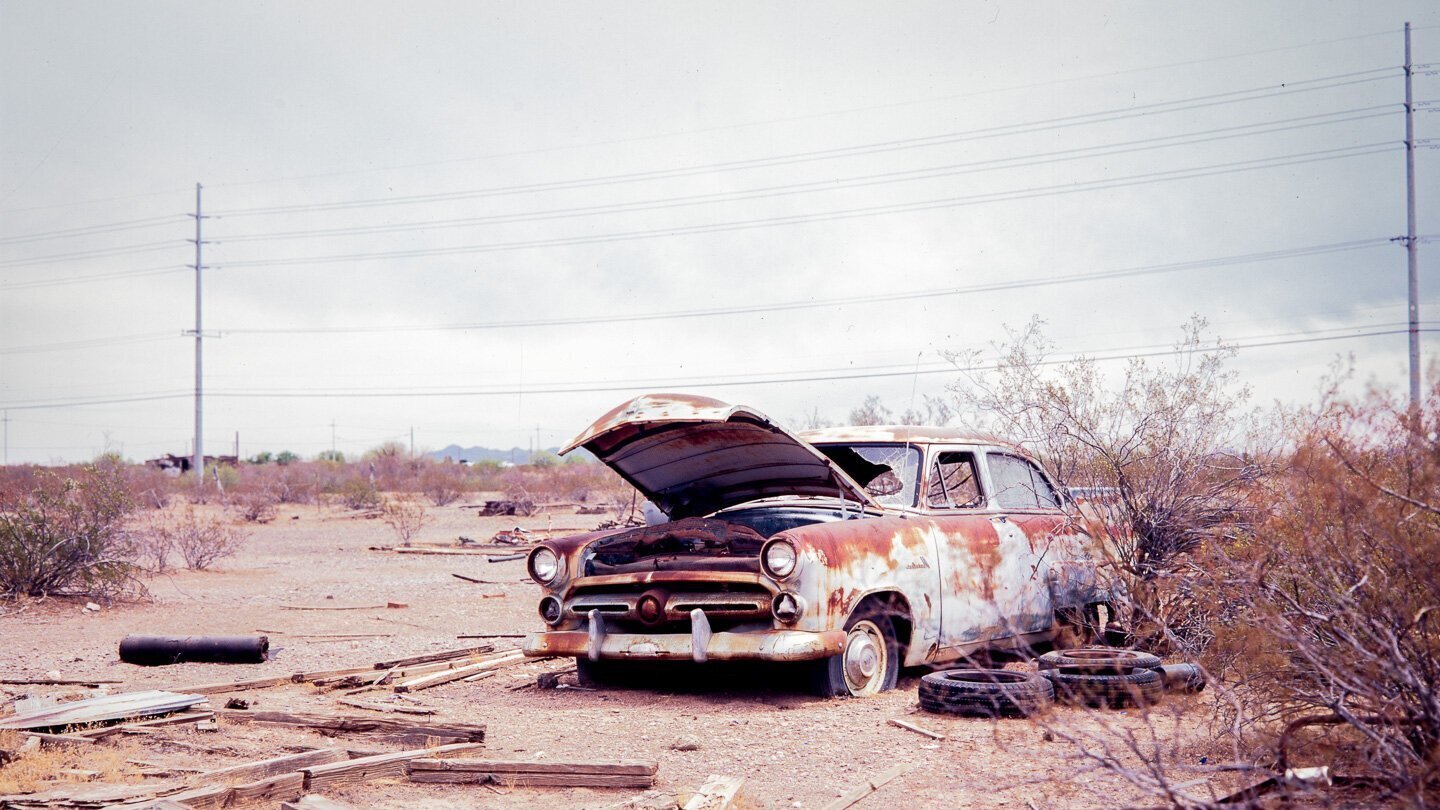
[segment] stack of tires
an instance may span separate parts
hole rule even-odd
[[[1197,665],[1186,663],[1165,665],[1154,655],[1136,651],[1102,647],[1059,650],[1043,654],[1038,661],[1038,673],[996,669],[963,669],[939,671],[923,676],[919,688],[919,704],[925,711],[971,716],[996,717],[1025,717],[1057,701],[1064,704],[1108,708],[1139,707],[1157,704],[1164,691],[1199,692],[1205,687],[1205,675]]]

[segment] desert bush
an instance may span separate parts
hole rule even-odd
[[[1051,348],[1037,319],[1000,348],[1002,359],[992,367],[981,367],[973,357],[952,357],[967,379],[950,387],[961,404],[977,410],[995,432],[1029,450],[1064,489],[1100,494],[1087,502],[1093,530],[1103,535],[1126,598],[1121,617],[1135,643],[1160,651],[1175,647],[1194,652],[1209,638],[1208,603],[1194,598],[1199,570],[1191,554],[1211,542],[1235,537],[1249,525],[1253,515],[1249,500],[1265,468],[1247,448],[1257,442],[1244,406],[1249,395],[1225,366],[1234,351],[1204,340],[1204,320],[1195,319],[1186,325],[1172,363],[1151,364],[1144,359],[1130,360],[1117,380],[1106,380],[1094,360],[1081,358],[1059,363],[1046,358]]]
[[[298,454],[285,450],[275,455],[274,460],[277,465],[284,466],[292,464],[301,460]]]
[[[1373,389],[1356,402],[1329,396],[1323,406],[1294,423],[1294,445],[1286,471],[1266,488],[1270,506],[1251,534],[1226,544],[1217,558],[1215,594],[1238,606],[1236,620],[1220,628],[1215,652],[1250,697],[1238,710],[1237,728],[1254,730],[1259,744],[1275,753],[1284,724],[1311,717],[1323,724],[1297,733],[1290,759],[1338,758],[1336,770],[1378,778],[1405,805],[1427,808],[1440,799],[1440,579],[1440,389],[1436,387],[1417,411],[1385,390]]]
[[[231,495],[229,501],[229,509],[246,522],[265,523],[275,520],[279,498],[273,490],[265,486],[252,486],[251,488],[243,489]]]
[[[7,489],[0,493],[0,594],[37,596],[66,593],[114,594],[136,586],[138,541],[128,522],[137,505],[121,465],[88,465],[64,474],[36,470],[28,490]]]
[[[451,504],[460,497],[468,486],[464,469],[459,465],[448,463],[431,463],[426,465],[420,475],[419,481],[421,490],[435,506],[442,507]]]
[[[151,543],[154,547],[148,552],[152,558],[156,555],[167,555],[172,551],[180,556],[187,568],[194,570],[205,570],[218,560],[232,556],[237,552],[246,535],[216,518],[206,518],[199,516],[193,506],[187,506],[184,514],[153,523],[149,530]]]
[[[402,546],[408,546],[415,535],[429,522],[430,518],[423,502],[413,496],[403,495],[385,498],[382,507],[382,519],[392,530]]]
[[[374,483],[362,475],[355,475],[346,480],[340,485],[339,494],[342,504],[351,510],[367,510],[379,508],[381,504],[381,497]]]

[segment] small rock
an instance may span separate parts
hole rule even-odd
[[[695,751],[699,750],[701,746],[698,738],[691,736],[683,736],[671,744],[670,749],[677,751]]]
[[[1054,737],[1053,733],[1048,730],[1042,732],[1041,739],[1046,742],[1053,742],[1055,738]]]
[[[46,672],[45,677],[49,679],[57,680],[61,678],[61,671],[53,669]]]

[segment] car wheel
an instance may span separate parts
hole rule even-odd
[[[1050,681],[1036,673],[1011,671],[1000,669],[959,669],[930,673],[922,677],[919,689],[919,704],[925,711],[973,716],[1026,716],[1048,705],[1053,701],[1054,687]]]
[[[1073,705],[1118,708],[1128,706],[1147,706],[1159,702],[1163,692],[1161,676],[1157,670],[1147,669],[1137,669],[1124,674],[1108,674],[1074,673],[1056,669],[1042,670],[1041,675],[1053,681],[1056,701]]]
[[[593,661],[588,658],[576,658],[576,678],[579,685],[590,688],[615,686],[620,684],[621,678],[615,661]]]
[[[884,611],[874,608],[857,612],[847,623],[845,643],[841,654],[815,663],[812,677],[814,690],[823,697],[847,695],[862,697],[893,689],[896,685],[901,664],[900,649],[893,623]]]
[[[1160,667],[1162,662],[1157,656],[1139,651],[1107,648],[1078,648],[1056,650],[1043,654],[1038,660],[1038,668],[1042,670],[1060,670],[1070,673],[1109,674],[1122,674],[1139,669],[1154,669]]]

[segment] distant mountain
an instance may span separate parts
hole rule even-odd
[[[452,444],[439,450],[429,453],[429,457],[440,460],[462,461],[468,463],[487,461],[521,465],[531,463],[531,453],[529,449],[514,447],[508,450],[503,450],[477,446],[465,448]],[[567,462],[573,459],[589,462],[596,459],[584,449],[577,449],[564,458]],[[558,453],[558,446],[538,451],[554,455]]]

